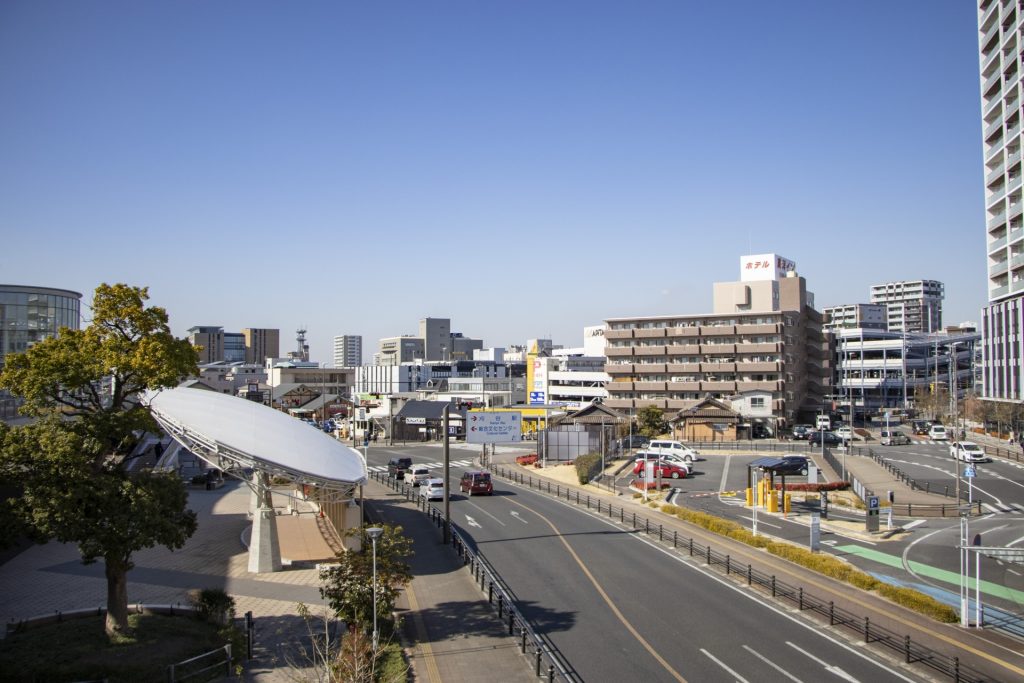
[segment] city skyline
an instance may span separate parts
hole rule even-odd
[[[453,330],[499,347],[547,337],[564,346],[579,345],[583,328],[613,317],[694,314],[710,311],[713,282],[736,280],[740,255],[773,252],[794,260],[818,307],[867,302],[871,284],[928,278],[945,283],[944,323],[977,322],[987,301],[976,7],[956,2],[869,3],[858,7],[802,2],[714,6],[656,2],[636,8],[607,3],[366,7],[313,3],[288,10],[270,3],[227,5],[12,2],[0,9],[0,82],[9,103],[0,114],[6,145],[0,169],[1,282],[81,291],[85,305],[101,281],[150,287],[151,303],[167,308],[176,337],[200,325],[281,329],[281,353],[293,349],[295,329],[306,328],[311,358],[330,363],[335,335],[361,334],[367,362],[380,338],[413,333],[422,317],[450,317]]]

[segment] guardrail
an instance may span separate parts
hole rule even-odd
[[[943,485],[941,492],[938,488],[932,489],[930,482],[926,482],[922,485],[891,463],[879,454],[875,453],[873,449],[868,449],[868,456],[885,469],[898,480],[907,485],[913,490],[918,490],[943,496],[957,498],[955,486],[951,493],[949,485]],[[959,500],[967,500],[967,491],[960,490]]]
[[[498,619],[507,627],[509,637],[518,637],[520,653],[531,659],[535,675],[551,683],[556,680],[576,682],[582,680],[572,672],[572,667],[556,650],[547,638],[538,634],[533,626],[521,613],[515,605],[512,591],[481,552],[473,550],[453,523],[451,533],[452,547],[473,576],[474,582],[487,597],[488,604],[497,610]],[[410,485],[401,480],[388,477],[386,473],[371,472],[370,477],[405,496],[406,500],[415,503],[443,533],[445,520],[442,512],[432,505]]]
[[[723,572],[727,576],[761,590],[775,599],[796,605],[801,612],[808,611],[828,620],[829,625],[841,627],[864,639],[864,643],[885,647],[901,656],[907,664],[919,664],[960,683],[980,683],[991,679],[975,669],[961,663],[959,657],[942,654],[922,645],[914,643],[909,635],[902,635],[878,625],[872,625],[869,618],[835,606],[834,601],[825,601],[806,592],[803,588],[779,581],[776,576],[753,569],[752,565],[732,562],[730,555],[717,552],[709,545],[703,545],[673,529],[669,534],[662,523],[652,523],[651,519],[633,511],[627,513],[622,505],[617,507],[597,496],[581,493],[580,489],[494,465],[492,473],[519,484],[596,511],[640,531],[666,545],[671,542],[672,548],[693,558],[702,558],[706,567]]]

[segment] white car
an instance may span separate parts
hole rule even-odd
[[[648,450],[644,450],[637,453],[634,457],[635,461],[647,460],[654,461],[661,460],[668,464],[677,466],[686,470],[687,476],[692,475],[693,466],[692,461],[686,460],[684,456],[680,454],[671,452],[665,453],[655,453]]]
[[[941,425],[933,425],[929,429],[928,434],[929,438],[936,441],[944,441],[948,440],[948,436],[945,427]]]
[[[678,441],[666,440],[652,440],[644,450],[650,454],[655,455],[663,459],[667,459],[666,456],[671,455],[679,456],[685,463],[694,462],[700,459],[698,451]]]
[[[420,487],[420,493],[427,501],[438,500],[443,500],[444,496],[444,480],[439,478],[432,478],[423,482]]]
[[[963,441],[964,442],[954,443],[950,446],[950,455],[956,459],[966,462],[989,462],[990,460],[982,447],[973,442]]]
[[[854,433],[852,428],[848,426],[842,426],[835,429],[834,432],[835,434],[845,441],[851,441],[856,439],[856,435]]]
[[[407,476],[407,479],[411,479],[412,485],[415,486],[419,486],[431,478],[431,476],[429,468],[420,465],[412,468]]]

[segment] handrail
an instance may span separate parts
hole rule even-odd
[[[621,524],[629,523],[633,530],[641,530],[648,536],[657,535],[659,542],[666,544],[671,540],[672,548],[680,552],[687,548],[690,557],[703,557],[706,566],[746,581],[748,586],[759,588],[776,600],[787,600],[798,606],[800,611],[808,611],[829,619],[829,625],[843,627],[864,638],[866,644],[880,644],[901,655],[907,664],[919,663],[960,683],[980,683],[991,679],[975,669],[961,663],[959,657],[944,655],[925,646],[914,643],[909,635],[901,635],[884,627],[871,624],[869,617],[858,615],[834,605],[834,601],[825,601],[808,593],[801,586],[793,586],[777,580],[776,576],[753,569],[752,565],[734,564],[729,555],[714,551],[710,545],[702,545],[691,537],[680,537],[678,530],[672,530],[670,537],[663,524],[633,512],[627,514],[623,505],[617,508],[597,495],[594,501],[589,493],[581,495],[580,489],[523,474],[495,464],[491,470],[493,474],[559,498],[592,509],[595,502],[597,514],[606,514],[613,519],[617,516]]]

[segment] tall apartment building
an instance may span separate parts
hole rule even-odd
[[[891,282],[872,286],[870,293],[870,304],[885,305],[887,313],[886,317],[887,329],[892,332],[923,333],[939,332],[942,328],[942,302],[944,298],[944,284],[933,280],[916,280]]]
[[[80,329],[80,302],[82,294],[69,290],[41,287],[10,285],[0,285],[0,370],[4,365],[6,355],[25,352],[34,344],[47,338],[57,336],[61,328]],[[4,390],[0,390],[0,419],[16,418],[19,400]]]
[[[196,326],[188,329],[188,341],[192,345],[200,348],[198,363],[203,364],[212,363],[224,360],[224,334],[223,327],[205,326]]]
[[[698,315],[650,316],[605,320],[607,371],[609,377],[607,406],[628,411],[652,404],[672,413],[692,406],[707,396],[725,399],[744,398],[747,405],[770,408],[774,420],[783,425],[794,423],[820,409],[830,371],[821,324],[821,316],[813,307],[813,293],[807,292],[805,280],[795,273],[795,263],[771,253],[741,257],[741,280],[714,284],[714,313]]]
[[[1018,3],[1001,0],[979,0],[978,16],[986,221],[986,241],[988,288],[988,305],[982,309],[982,367],[983,395],[987,398],[1019,401],[1024,399],[1022,368],[1024,364],[1024,218],[1022,214],[1022,168],[1021,153],[1022,135],[1021,74],[1024,45],[1022,10]]]
[[[359,335],[340,335],[334,337],[334,346],[333,361],[334,367],[357,367],[362,365],[362,337]]]
[[[887,330],[887,309],[884,305],[858,303],[823,308],[822,312],[825,321],[824,326],[827,330],[850,329],[864,329]]]
[[[245,362],[249,364],[256,364],[263,365],[266,358],[275,358],[280,357],[280,329],[264,328],[245,328],[241,331],[245,339]]]

